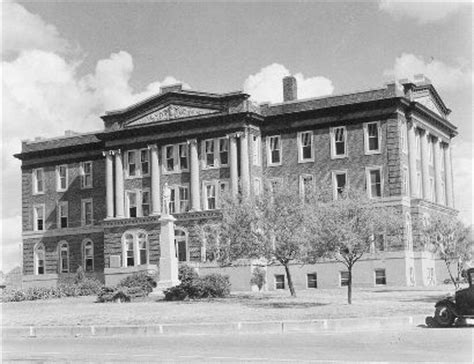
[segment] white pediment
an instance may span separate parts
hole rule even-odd
[[[144,116],[130,122],[127,126],[132,126],[150,123],[160,121],[162,121],[183,118],[208,114],[215,113],[219,110],[212,109],[192,107],[180,105],[169,105]]]
[[[419,97],[415,97],[415,101],[421,104],[430,110],[439,115],[443,117],[445,117],[444,116],[437,104],[429,94],[428,95],[424,95]]]

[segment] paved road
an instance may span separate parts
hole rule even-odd
[[[81,338],[3,338],[3,362],[128,362],[182,362],[186,363],[207,362],[222,362],[226,363],[241,362],[275,363],[282,362],[353,362],[358,361],[411,362],[416,361],[439,362],[473,362],[473,328],[434,329],[418,328],[407,329],[334,333],[327,333],[263,335],[189,336]]]

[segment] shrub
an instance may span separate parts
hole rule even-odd
[[[266,270],[259,266],[256,266],[253,271],[252,276],[250,282],[251,285],[256,285],[258,288],[260,292],[264,286],[266,282]]]
[[[97,297],[97,302],[103,303],[106,302],[130,302],[132,297],[131,298],[131,294],[133,290],[140,290],[140,288],[130,288],[130,289],[123,287],[119,288],[107,287],[103,287]]]
[[[141,272],[139,273],[135,273],[125,278],[119,282],[118,287],[131,288],[135,288],[133,289],[139,288],[143,292],[143,296],[146,296],[153,291],[157,284],[153,276],[147,273]],[[135,291],[138,292],[138,290]]]
[[[199,278],[199,276],[196,272],[195,269],[187,265],[183,265],[179,267],[178,276],[179,281],[180,280],[181,284],[191,284],[191,283]]]
[[[163,292],[165,296],[164,299],[167,301],[180,301],[185,300],[188,296],[188,294],[185,288],[181,285],[182,284],[175,286],[165,290]]]
[[[202,289],[201,297],[227,297],[230,293],[230,286],[229,277],[225,275],[217,274],[211,274],[200,278],[201,282],[201,291]]]

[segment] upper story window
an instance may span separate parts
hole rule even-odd
[[[83,243],[83,260],[84,268],[86,272],[93,272],[94,270],[94,249],[93,242],[90,240],[85,240]]]
[[[381,144],[381,131],[380,122],[370,122],[368,123],[364,123],[364,140],[365,154],[375,154],[380,153],[381,149],[380,150]]]
[[[333,198],[336,199],[341,198],[344,192],[347,182],[347,172],[345,171],[333,171],[332,173],[333,187]]]
[[[137,192],[133,191],[127,191],[126,194],[127,199],[126,200],[128,215],[128,217],[132,218],[137,217]]]
[[[148,149],[140,149],[138,150],[128,150],[125,154],[125,166],[126,176],[130,178],[137,177],[147,176],[150,174],[149,151]]]
[[[170,187],[170,191],[171,193],[169,206],[169,210],[171,214],[176,213],[183,213],[189,211],[189,185],[175,185]]]
[[[229,188],[228,182],[224,181],[212,180],[214,181],[204,181],[203,185],[204,193],[204,210],[211,210],[220,208],[222,199],[224,195],[228,192]]]
[[[282,159],[282,153],[281,136],[279,135],[273,135],[275,136],[271,136],[267,137],[267,151],[268,165],[271,166],[281,165]]]
[[[33,208],[33,221],[34,219],[33,229],[36,231],[44,231],[45,229],[45,208],[44,204],[40,204],[42,205],[35,205]]]
[[[229,153],[229,140],[226,136],[225,138],[217,138],[204,140],[202,145],[203,147],[203,152],[204,168],[214,168],[226,166],[228,165]]]
[[[60,242],[59,245],[59,272],[62,273],[68,273],[69,271],[69,247],[67,242]]]
[[[67,165],[60,165],[56,167],[56,179],[57,191],[64,191],[67,189],[68,185],[68,172]]]
[[[313,135],[313,131],[306,131],[304,132],[300,132],[297,134],[298,146],[298,161],[303,162],[314,161],[314,156]]]
[[[262,165],[261,164],[261,137],[258,135],[254,135],[252,136],[253,148],[253,165],[258,166]]]
[[[37,169],[33,169],[32,173],[33,181],[33,194],[37,194],[44,193],[44,172],[43,168],[39,168]]]
[[[58,204],[58,227],[61,228],[67,228],[68,226],[68,202],[66,201],[60,201]]]
[[[93,182],[93,172],[92,165],[93,167],[92,161],[87,161],[85,162],[81,162],[80,168],[81,182],[81,188],[92,188]]]
[[[137,190],[139,189],[131,191],[126,191],[126,203],[127,217],[133,218],[136,217],[149,216],[150,212],[150,191],[147,189],[141,190]]]
[[[347,148],[346,144],[347,138],[346,128],[343,126],[331,128],[330,135],[331,133],[331,158],[342,158],[347,156]]]
[[[366,170],[366,175],[367,187],[369,198],[375,198],[382,197],[382,167],[367,167]]]
[[[187,143],[179,143],[181,144],[167,145],[163,147],[163,167],[165,173],[170,173],[177,172],[188,171],[189,166],[188,159],[188,147]]]
[[[92,225],[93,223],[93,204],[92,199],[83,199],[81,202],[81,221],[83,226]]]
[[[408,149],[407,140],[407,125],[405,122],[401,121],[400,124],[400,147],[403,153],[407,153]]]

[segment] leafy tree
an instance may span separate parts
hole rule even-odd
[[[296,296],[290,270],[291,263],[305,261],[309,250],[307,246],[310,240],[305,226],[309,221],[306,215],[310,212],[302,202],[296,186],[282,183],[278,186],[273,186],[272,190],[267,189],[261,196],[254,200],[247,198],[226,198],[222,204],[222,219],[214,224],[209,224],[196,228],[201,241],[206,243],[207,251],[222,265],[231,265],[240,259],[254,259],[265,258],[269,265],[278,262],[284,267],[289,289],[292,296]]]
[[[348,303],[352,303],[353,266],[369,251],[374,242],[375,235],[383,234],[392,239],[399,239],[401,235],[402,222],[401,215],[393,208],[385,207],[377,200],[369,199],[364,191],[348,189],[336,200],[331,199],[321,200],[308,206],[314,211],[307,215],[312,217],[313,222],[309,225],[309,234],[312,238],[310,255],[323,256],[339,261],[346,266],[348,273],[347,297]]]
[[[465,264],[473,258],[473,254],[472,250],[473,246],[472,234],[469,228],[464,225],[456,216],[439,213],[432,213],[428,219],[424,219],[421,223],[420,230],[422,236],[422,240],[426,246],[432,249],[445,263],[449,276],[456,290],[458,289],[461,281],[462,273]]]

